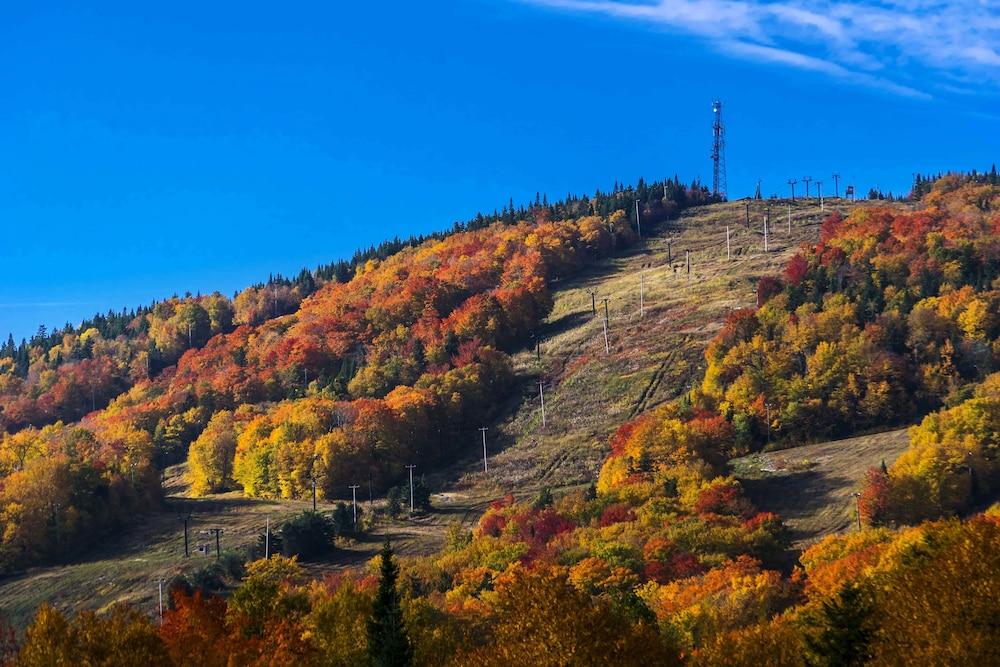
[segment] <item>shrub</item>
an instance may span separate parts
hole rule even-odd
[[[282,553],[287,556],[296,555],[303,559],[315,558],[330,553],[333,549],[333,540],[336,535],[336,528],[331,518],[319,512],[306,511],[288,521],[281,527],[280,533],[281,537]]]

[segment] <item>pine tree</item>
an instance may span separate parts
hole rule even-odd
[[[374,667],[402,667],[412,664],[412,648],[404,625],[397,583],[399,569],[394,559],[391,545],[388,537],[381,553],[379,586],[371,616],[368,622],[368,645],[369,663]]]
[[[847,584],[841,590],[837,597],[823,603],[821,608],[810,624],[818,631],[806,636],[806,644],[809,650],[808,664],[815,665],[846,667],[865,664],[869,656],[870,645],[875,633],[873,619],[873,608],[860,587],[853,584]]]

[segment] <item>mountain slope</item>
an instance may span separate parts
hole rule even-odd
[[[593,483],[608,451],[610,435],[625,421],[688,390],[704,369],[703,351],[729,311],[754,305],[758,277],[778,271],[801,244],[814,241],[826,213],[813,203],[797,202],[792,208],[790,235],[785,204],[774,207],[768,254],[763,252],[761,225],[765,203],[755,203],[751,229],[745,228],[743,203],[717,204],[694,209],[659,227],[638,246],[619,253],[553,285],[553,308],[540,330],[539,356],[531,345],[513,355],[516,391],[500,409],[500,419],[488,425],[489,473],[483,473],[480,432],[467,431],[454,462],[437,469],[419,468],[435,491],[430,512],[388,524],[401,554],[432,554],[442,547],[448,527],[456,520],[471,527],[493,499],[508,493],[527,498],[546,486],[555,490]],[[156,603],[156,579],[191,573],[211,563],[210,557],[183,558],[183,540],[177,515],[182,510],[194,513],[193,531],[219,525],[226,529],[224,549],[250,545],[262,531],[265,515],[275,521],[309,506],[307,500],[254,500],[233,493],[192,499],[186,478],[171,478],[165,511],[151,513],[140,528],[106,542],[84,561],[60,567],[42,567],[0,582],[5,611],[22,624],[41,601],[50,600],[65,608],[102,607],[125,600],[152,611]],[[344,546],[333,560],[309,568],[316,575],[361,562],[378,551],[379,539]],[[603,298],[608,298],[610,355],[605,352],[603,330]],[[547,424],[542,428],[537,380],[543,379]],[[726,225],[730,228],[731,261],[726,256]],[[686,272],[686,250],[691,250],[691,276]],[[97,589],[86,584],[99,576]],[[599,313],[593,314],[591,291]],[[358,496],[367,505],[365,488]],[[643,313],[639,316],[641,282]]]

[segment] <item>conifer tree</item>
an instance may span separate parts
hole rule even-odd
[[[371,616],[368,622],[368,644],[369,664],[373,667],[404,667],[412,664],[412,648],[404,624],[397,583],[399,569],[394,559],[391,545],[388,536],[380,555],[380,577],[378,590]]]
[[[809,650],[808,664],[819,666],[831,666],[845,667],[865,664],[870,656],[870,646],[874,636],[873,609],[864,592],[858,585],[847,584],[841,590],[838,596],[824,603],[811,624],[817,632],[806,634],[806,643]]]

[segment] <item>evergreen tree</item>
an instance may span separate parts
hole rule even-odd
[[[872,607],[861,588],[854,584],[846,584],[836,597],[825,602],[810,623],[816,632],[806,634],[805,640],[809,653],[807,661],[809,665],[846,667],[865,664],[869,657],[869,648],[875,633]]]
[[[554,499],[550,489],[547,487],[543,487],[533,502],[532,507],[535,510],[541,510],[552,506]]]
[[[402,667],[412,664],[412,648],[404,624],[397,583],[399,569],[394,559],[391,545],[388,536],[381,553],[379,586],[371,616],[368,622],[368,644],[369,664],[375,667]]]

